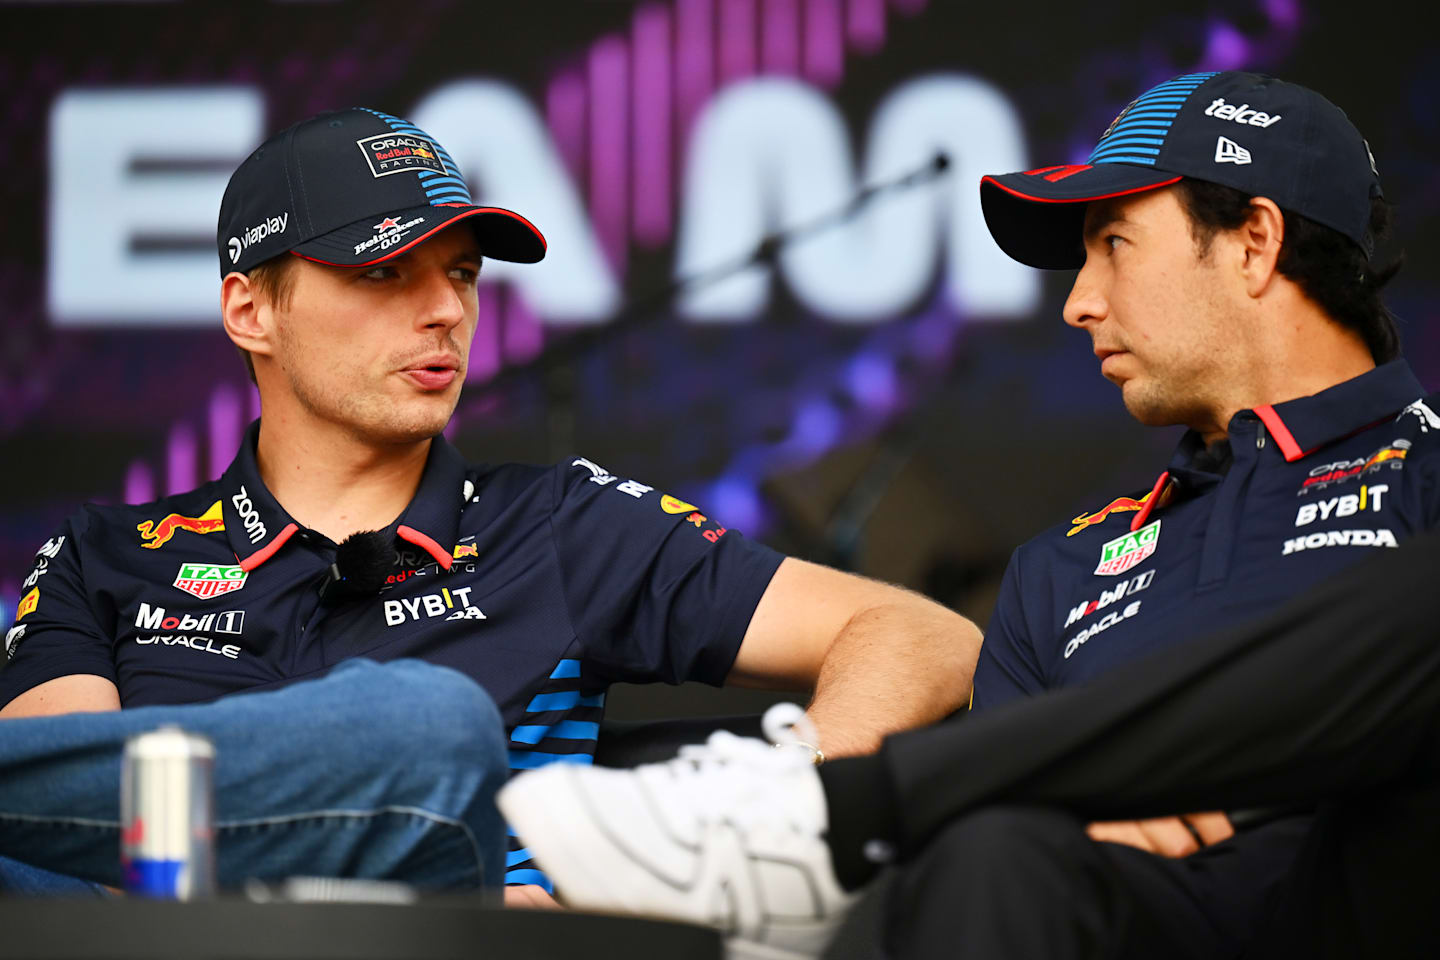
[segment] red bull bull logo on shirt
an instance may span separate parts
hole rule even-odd
[[[180,530],[186,530],[200,534],[206,534],[224,531],[225,527],[221,510],[221,502],[218,500],[199,517],[188,517],[172,513],[156,523],[148,520],[136,525],[143,541],[142,546],[149,549],[158,549],[166,543]]]
[[[1066,536],[1072,536],[1092,525],[1101,523],[1112,514],[1124,512],[1140,511],[1153,495],[1153,491],[1140,498],[1124,497],[1118,497],[1099,510],[1093,513],[1080,515],[1072,519],[1073,528],[1067,532]]]

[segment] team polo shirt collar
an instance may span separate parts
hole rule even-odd
[[[247,430],[238,454],[222,478],[222,510],[226,535],[241,568],[248,573],[266,562],[303,528],[275,500],[260,476],[256,454],[260,421],[256,420]],[[442,436],[433,439],[418,491],[394,528],[397,538],[421,548],[447,571],[453,563],[452,553],[458,534],[459,517],[465,501],[466,464],[461,456]]]
[[[1265,425],[1287,462],[1293,462],[1334,441],[1351,435],[1370,425],[1395,416],[1406,407],[1425,396],[1426,392],[1405,361],[1397,359],[1319,393],[1274,405],[1254,408],[1254,413]]]
[[[260,423],[257,419],[247,430],[236,457],[222,478],[222,511],[226,536],[241,568],[248,573],[276,554],[301,528],[275,500],[261,478],[256,454]]]
[[[474,495],[474,483],[467,478],[467,465],[460,453],[441,436],[437,436],[432,441],[420,485],[413,499],[400,518],[396,530],[397,537],[425,550],[444,569],[449,570],[453,562],[453,553],[457,543],[460,515],[468,499]]]

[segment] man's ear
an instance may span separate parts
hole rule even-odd
[[[232,272],[223,278],[221,296],[222,318],[225,331],[235,345],[251,354],[272,355],[272,310],[258,299],[250,278],[246,275],[238,272]]]
[[[1266,291],[1278,275],[1277,265],[1283,242],[1285,225],[1283,213],[1273,201],[1265,197],[1256,197],[1251,200],[1250,214],[1236,232],[1242,251],[1241,269],[1245,279],[1246,290],[1249,296],[1258,297]]]

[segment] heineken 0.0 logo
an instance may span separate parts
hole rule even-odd
[[[173,584],[177,588],[202,600],[206,600],[242,589],[248,576],[247,572],[237,565],[219,565],[199,563],[183,563]]]
[[[1097,575],[1115,575],[1128,571],[1152,555],[1156,550],[1161,523],[1158,519],[1147,525],[1103,544],[1100,562],[1094,572]]]

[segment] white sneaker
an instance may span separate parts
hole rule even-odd
[[[808,750],[784,748],[719,731],[702,746],[684,747],[676,760],[625,771],[557,763],[518,775],[498,793],[499,806],[541,867],[553,878],[567,904],[581,908],[680,919],[714,926],[726,935],[731,959],[790,960],[818,957],[856,897],[840,889],[823,836],[828,824],[822,785]],[[778,707],[765,715],[767,734],[778,741],[794,740],[772,729],[784,722]]]

